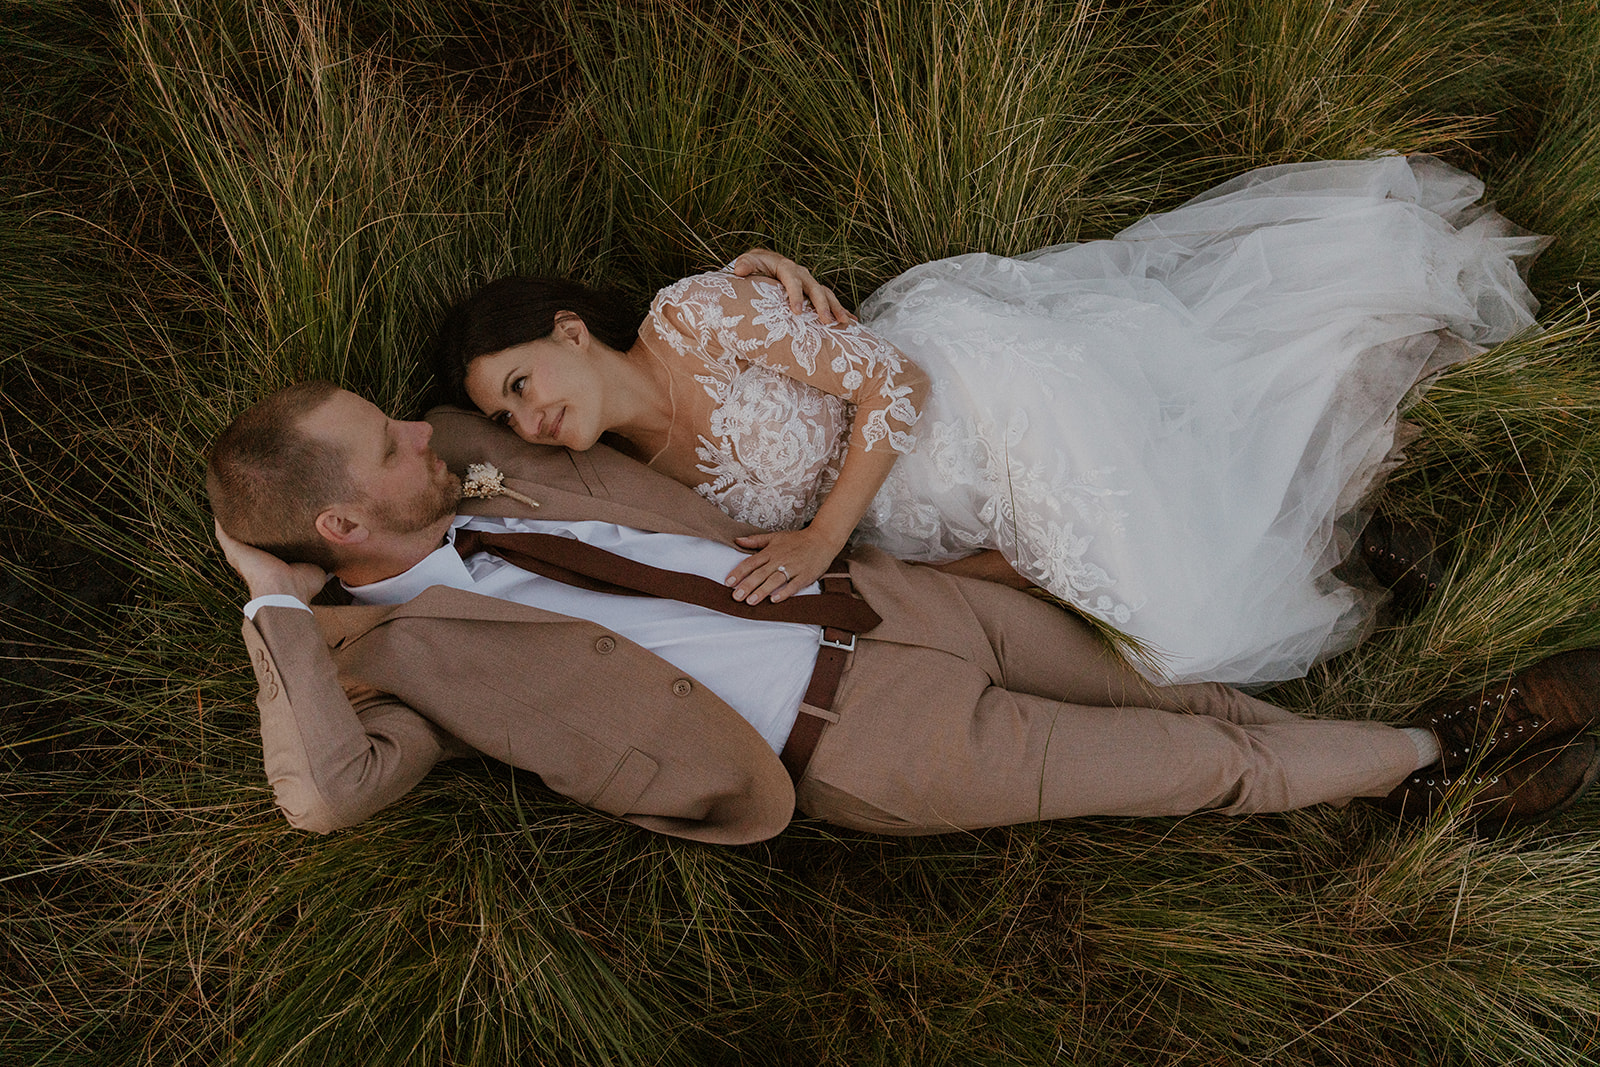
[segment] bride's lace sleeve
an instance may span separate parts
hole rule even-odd
[[[681,355],[696,354],[709,361],[739,360],[762,365],[854,404],[852,438],[869,450],[880,441],[899,454],[911,451],[916,441],[913,432],[927,388],[926,374],[894,346],[858,324],[823,326],[808,305],[798,316],[790,310],[782,286],[773,279],[713,273],[686,278],[658,292],[650,311],[663,339]]]

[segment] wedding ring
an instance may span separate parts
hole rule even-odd
[[[776,569],[782,573],[786,582],[792,580],[784,565],[779,564]]]

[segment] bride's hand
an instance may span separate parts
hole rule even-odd
[[[767,249],[755,248],[740,255],[731,265],[731,272],[740,278],[754,274],[773,278],[783,284],[791,311],[798,315],[803,310],[803,301],[808,299],[821,322],[828,324],[838,323],[845,324],[856,321],[856,317],[847,310],[830,288],[817,281],[810,271],[784,256]]]
[[[733,598],[753,605],[768,597],[775,603],[798,593],[823,575],[843,546],[843,541],[837,542],[809,527],[803,530],[765,532],[736,538],[736,544],[754,553],[734,568],[724,580],[724,584],[734,587]]]

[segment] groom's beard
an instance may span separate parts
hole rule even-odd
[[[376,519],[392,534],[407,534],[423,530],[439,521],[442,517],[455,515],[461,496],[461,479],[453,473],[446,471],[442,477],[430,487],[429,491],[404,501],[372,500],[370,506]]]

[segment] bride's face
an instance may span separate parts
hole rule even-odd
[[[585,450],[593,445],[606,428],[599,424],[599,398],[604,390],[593,359],[559,329],[550,336],[474,359],[468,366],[465,382],[467,394],[481,411],[528,442]]]

